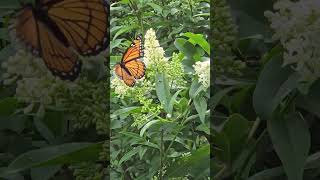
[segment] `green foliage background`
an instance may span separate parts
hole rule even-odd
[[[110,53],[110,62],[104,63],[109,55],[103,53],[97,57],[83,58],[84,68],[80,78],[75,82],[70,84],[52,77],[41,64],[41,60],[30,56],[27,52],[15,50],[15,43],[10,40],[7,28],[15,9],[19,8],[19,3],[12,1],[3,1],[0,5],[5,11],[2,15],[1,35],[3,44],[1,52],[2,65],[1,118],[1,137],[4,141],[1,145],[1,166],[0,177],[6,179],[91,179],[107,179],[110,174],[110,179],[152,179],[175,178],[181,179],[192,178],[206,179],[209,175],[209,113],[207,102],[209,95],[209,89],[203,87],[194,74],[193,66],[195,62],[208,61],[210,54],[210,47],[207,40],[209,33],[209,2],[192,0],[184,1],[149,1],[123,1],[111,2],[111,14],[110,25],[111,41],[109,49]],[[121,55],[130,44],[133,38],[139,33],[145,34],[150,27],[156,31],[156,36],[165,51],[165,57],[171,66],[166,64],[158,65],[146,73],[147,81],[155,83],[149,87],[138,83],[136,88],[132,88],[125,98],[119,98],[112,89],[109,96],[109,83],[108,76],[115,78],[112,72],[114,64],[120,61]],[[138,121],[138,117],[145,117],[149,109],[154,114],[151,118]],[[35,73],[27,74],[28,66],[37,67]],[[144,95],[147,91],[151,91],[145,99]],[[172,86],[172,82],[177,82],[177,87]],[[112,114],[107,114],[109,108]]]
[[[156,61],[157,57],[148,60],[145,80],[137,83],[136,87],[129,89],[123,98],[119,98],[116,90],[111,89],[111,127],[112,131],[111,140],[111,179],[165,179],[169,178],[186,179],[190,178],[207,179],[209,175],[209,112],[207,102],[209,98],[209,88],[204,88],[194,74],[193,65],[198,61],[208,61],[210,56],[210,48],[207,39],[209,32],[209,1],[186,0],[182,1],[164,1],[143,0],[139,1],[119,1],[111,4],[111,64],[119,62],[122,54],[138,33],[145,34],[145,50],[157,53],[158,47],[148,47],[146,31],[151,28],[155,30],[156,36],[165,52],[165,58],[169,62]],[[149,57],[145,51],[144,61]],[[112,78],[118,78],[114,74]],[[154,66],[151,61],[155,61]]]
[[[176,1],[132,0],[111,1],[110,39],[110,63],[103,63],[108,57],[106,52],[96,57],[82,59],[85,65],[81,78],[70,86],[48,75],[35,58],[15,49],[7,30],[12,13],[20,7],[18,1],[2,0],[0,4],[0,59],[1,63],[0,108],[0,179],[80,179],[126,179],[202,179],[229,180],[284,180],[316,180],[320,178],[319,167],[319,95],[320,84],[316,77],[311,82],[301,82],[301,75],[290,66],[283,66],[285,50],[281,42],[270,38],[275,34],[263,12],[272,10],[275,1],[259,1],[249,0],[239,1],[213,0],[209,1],[191,0]],[[116,78],[112,71],[115,64],[121,60],[122,54],[138,33],[145,34],[150,28],[154,29],[156,37],[164,51],[166,61],[147,68],[146,78],[138,82],[136,87],[128,90],[121,98],[113,87],[109,93],[110,81]],[[211,88],[205,88],[197,76],[193,66],[198,62],[207,61],[211,55]],[[30,67],[40,67],[31,77],[37,84],[28,84],[30,77],[26,70]],[[176,81],[179,86],[172,86]],[[20,69],[15,67],[28,67]],[[24,87],[27,91],[21,91]]]
[[[215,60],[213,70],[215,79],[212,91],[211,106],[213,122],[211,152],[213,156],[211,167],[213,179],[256,180],[281,180],[285,179],[294,180],[312,180],[319,179],[319,166],[315,163],[319,161],[319,141],[317,140],[319,124],[318,104],[319,80],[306,81],[302,80],[304,75],[292,66],[284,66],[284,62],[289,60],[283,55],[287,52],[283,46],[282,42],[272,39],[275,30],[279,33],[280,29],[270,29],[270,23],[264,13],[269,10],[274,12],[273,7],[279,8],[285,13],[289,13],[280,8],[291,6],[294,1],[281,1],[281,5],[274,5],[275,1],[255,1],[251,0],[239,1],[215,1],[210,2],[213,15],[211,20],[212,44]],[[291,24],[299,21],[290,20]],[[287,35],[284,31],[280,37]],[[287,14],[287,18],[293,16]]]

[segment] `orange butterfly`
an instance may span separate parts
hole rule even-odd
[[[59,77],[63,80],[75,80],[78,76],[81,70],[81,62],[78,57],[78,56],[73,50],[77,51],[81,55],[87,56],[92,55],[96,55],[105,49],[109,44],[107,27],[108,21],[108,10],[105,0],[37,0],[34,7],[30,4],[25,4],[15,17],[15,22],[10,29],[14,30],[16,37],[31,49],[34,55],[39,55],[44,61],[49,70],[55,75]]]
[[[132,43],[130,47],[127,49],[122,58],[121,62],[116,64],[115,68],[115,72],[119,78],[123,80],[125,84],[131,87],[135,86],[136,79],[141,79],[145,74],[146,68],[145,64],[140,60],[143,56],[143,46],[142,37],[140,34]]]

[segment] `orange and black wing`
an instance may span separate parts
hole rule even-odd
[[[105,0],[42,0],[42,9],[47,10],[48,16],[57,26],[62,33],[68,41],[69,45],[76,49],[81,55],[96,55],[102,51],[107,47],[109,42],[108,33],[108,11],[107,6]]]
[[[124,63],[128,62],[132,60],[138,59],[142,57],[143,57],[143,44],[141,35],[139,35],[132,43],[130,47],[127,49],[122,58],[121,62]]]
[[[37,24],[39,36],[40,50],[40,54],[49,70],[55,75],[60,77],[63,80],[69,80],[73,81],[77,78],[81,70],[81,61],[78,60],[78,56],[69,48],[64,45],[61,41],[56,38],[52,32],[43,22],[37,21]]]
[[[115,72],[118,77],[123,80],[126,85],[132,87],[134,86],[136,81],[135,78],[131,75],[130,74],[125,68],[121,67],[120,63],[119,65],[118,63],[115,67]]]
[[[139,59],[136,59],[129,61],[124,64],[124,65],[126,68],[135,79],[142,79],[140,78],[144,77],[146,69],[145,64]]]
[[[38,17],[31,6],[26,6],[19,11],[15,18],[15,22],[10,28],[10,30],[15,31],[15,34],[18,40],[25,44],[26,46],[31,48],[31,52],[35,55],[40,55],[44,61],[49,70],[55,75],[59,77],[64,80],[75,80],[78,76],[80,72],[81,68],[81,63],[78,59],[77,55],[58,39],[57,39],[55,34],[48,27],[44,22],[38,20],[37,17]]]
[[[37,55],[39,52],[39,47],[40,49],[39,43],[37,27],[35,15],[34,15],[32,7],[28,6],[26,6],[18,12],[14,19],[14,21],[11,25],[9,29],[12,32],[14,32],[17,39],[29,48],[32,50],[30,51]]]

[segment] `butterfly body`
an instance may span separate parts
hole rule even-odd
[[[33,53],[41,57],[52,74],[57,76],[64,80],[75,80],[78,76],[81,70],[81,62],[79,59],[78,54],[86,56],[97,55],[108,46],[108,34],[107,25],[108,23],[106,6],[104,0],[37,0],[35,6],[28,4],[23,6],[23,7],[16,16],[16,20],[13,26],[17,39],[22,42],[28,47],[30,47]]]
[[[143,48],[142,37],[139,35],[133,42],[123,55],[121,62],[116,64],[115,68],[115,72],[119,78],[123,80],[125,84],[131,87],[135,85],[137,79],[139,79],[143,78],[145,74],[146,67],[145,65],[141,59],[143,56]]]

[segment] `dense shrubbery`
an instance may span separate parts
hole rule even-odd
[[[120,1],[111,4],[111,26],[110,63],[104,63],[108,55],[107,51],[96,57],[82,59],[84,66],[80,78],[72,83],[62,81],[49,73],[41,60],[30,55],[28,51],[14,49],[18,45],[9,38],[6,28],[11,10],[18,7],[17,2],[4,2],[3,7],[8,8],[8,13],[4,13],[2,20],[4,25],[0,36],[9,43],[4,43],[1,53],[2,63],[2,87],[1,116],[3,121],[2,138],[8,140],[1,145],[3,156],[0,177],[26,177],[30,176],[34,179],[63,178],[70,179],[72,175],[77,179],[104,179],[110,171],[111,179],[161,179],[165,177],[196,177],[207,178],[209,174],[209,112],[207,103],[209,96],[210,72],[210,47],[207,39],[209,31],[209,3],[205,1],[188,0],[184,1]],[[138,33],[142,33],[145,44],[145,56],[143,60],[147,67],[145,78],[141,80],[132,88],[125,86],[113,73],[113,65],[120,60],[122,54]],[[108,93],[109,82],[106,78],[109,74],[110,67],[111,83],[110,99]],[[89,144],[80,142],[97,142]],[[108,106],[111,110],[111,114],[108,113]],[[109,161],[109,147],[111,151]],[[108,169],[108,160],[111,165]]]
[[[319,120],[318,105],[320,101],[319,96],[319,82],[318,78],[319,66],[319,38],[315,38],[319,32],[319,2],[315,0],[301,1],[294,1],[280,0],[274,3],[272,1],[260,2],[250,0],[242,1],[221,1],[212,1],[212,5],[214,16],[211,20],[211,30],[213,34],[212,43],[215,61],[214,66],[214,81],[211,111],[213,111],[213,132],[212,136],[213,172],[214,179],[242,179],[257,180],[266,179],[270,180],[285,179],[293,180],[312,179],[319,179],[319,167],[316,163],[319,159],[319,142],[316,137],[318,136]]]
[[[139,33],[144,34],[144,55],[143,60],[147,66],[145,77],[137,82],[133,88],[128,87],[114,74],[111,81],[111,127],[112,131],[111,142],[111,179],[143,179],[182,178],[197,178],[206,179],[209,175],[209,112],[208,107],[210,76],[210,48],[207,40],[209,28],[209,2],[192,0],[163,2],[149,0],[147,1],[122,1],[111,5],[112,26],[111,33],[113,39],[111,45],[112,52],[111,57],[112,63],[118,62],[129,42]],[[119,57],[115,55],[120,52]]]
[[[208,179],[211,173],[213,179],[254,180],[268,179],[311,180],[319,179],[319,110],[319,34],[320,5],[318,0],[293,1],[285,0],[259,2],[252,0],[237,1],[217,0],[182,0],[178,1],[132,0],[111,1],[110,38],[109,53],[105,52],[96,57],[82,59],[84,66],[80,78],[72,83],[62,81],[49,73],[41,60],[30,55],[26,50],[13,48],[18,45],[10,37],[7,29],[13,9],[20,7],[18,1],[1,0],[0,37],[1,84],[0,89],[0,179],[15,179],[105,179],[110,175],[111,179]],[[128,87],[113,72],[114,65],[121,60],[122,54],[138,34],[143,34],[144,55],[142,59],[146,65],[146,76],[138,81],[134,87]],[[109,56],[110,62],[105,62]]]

